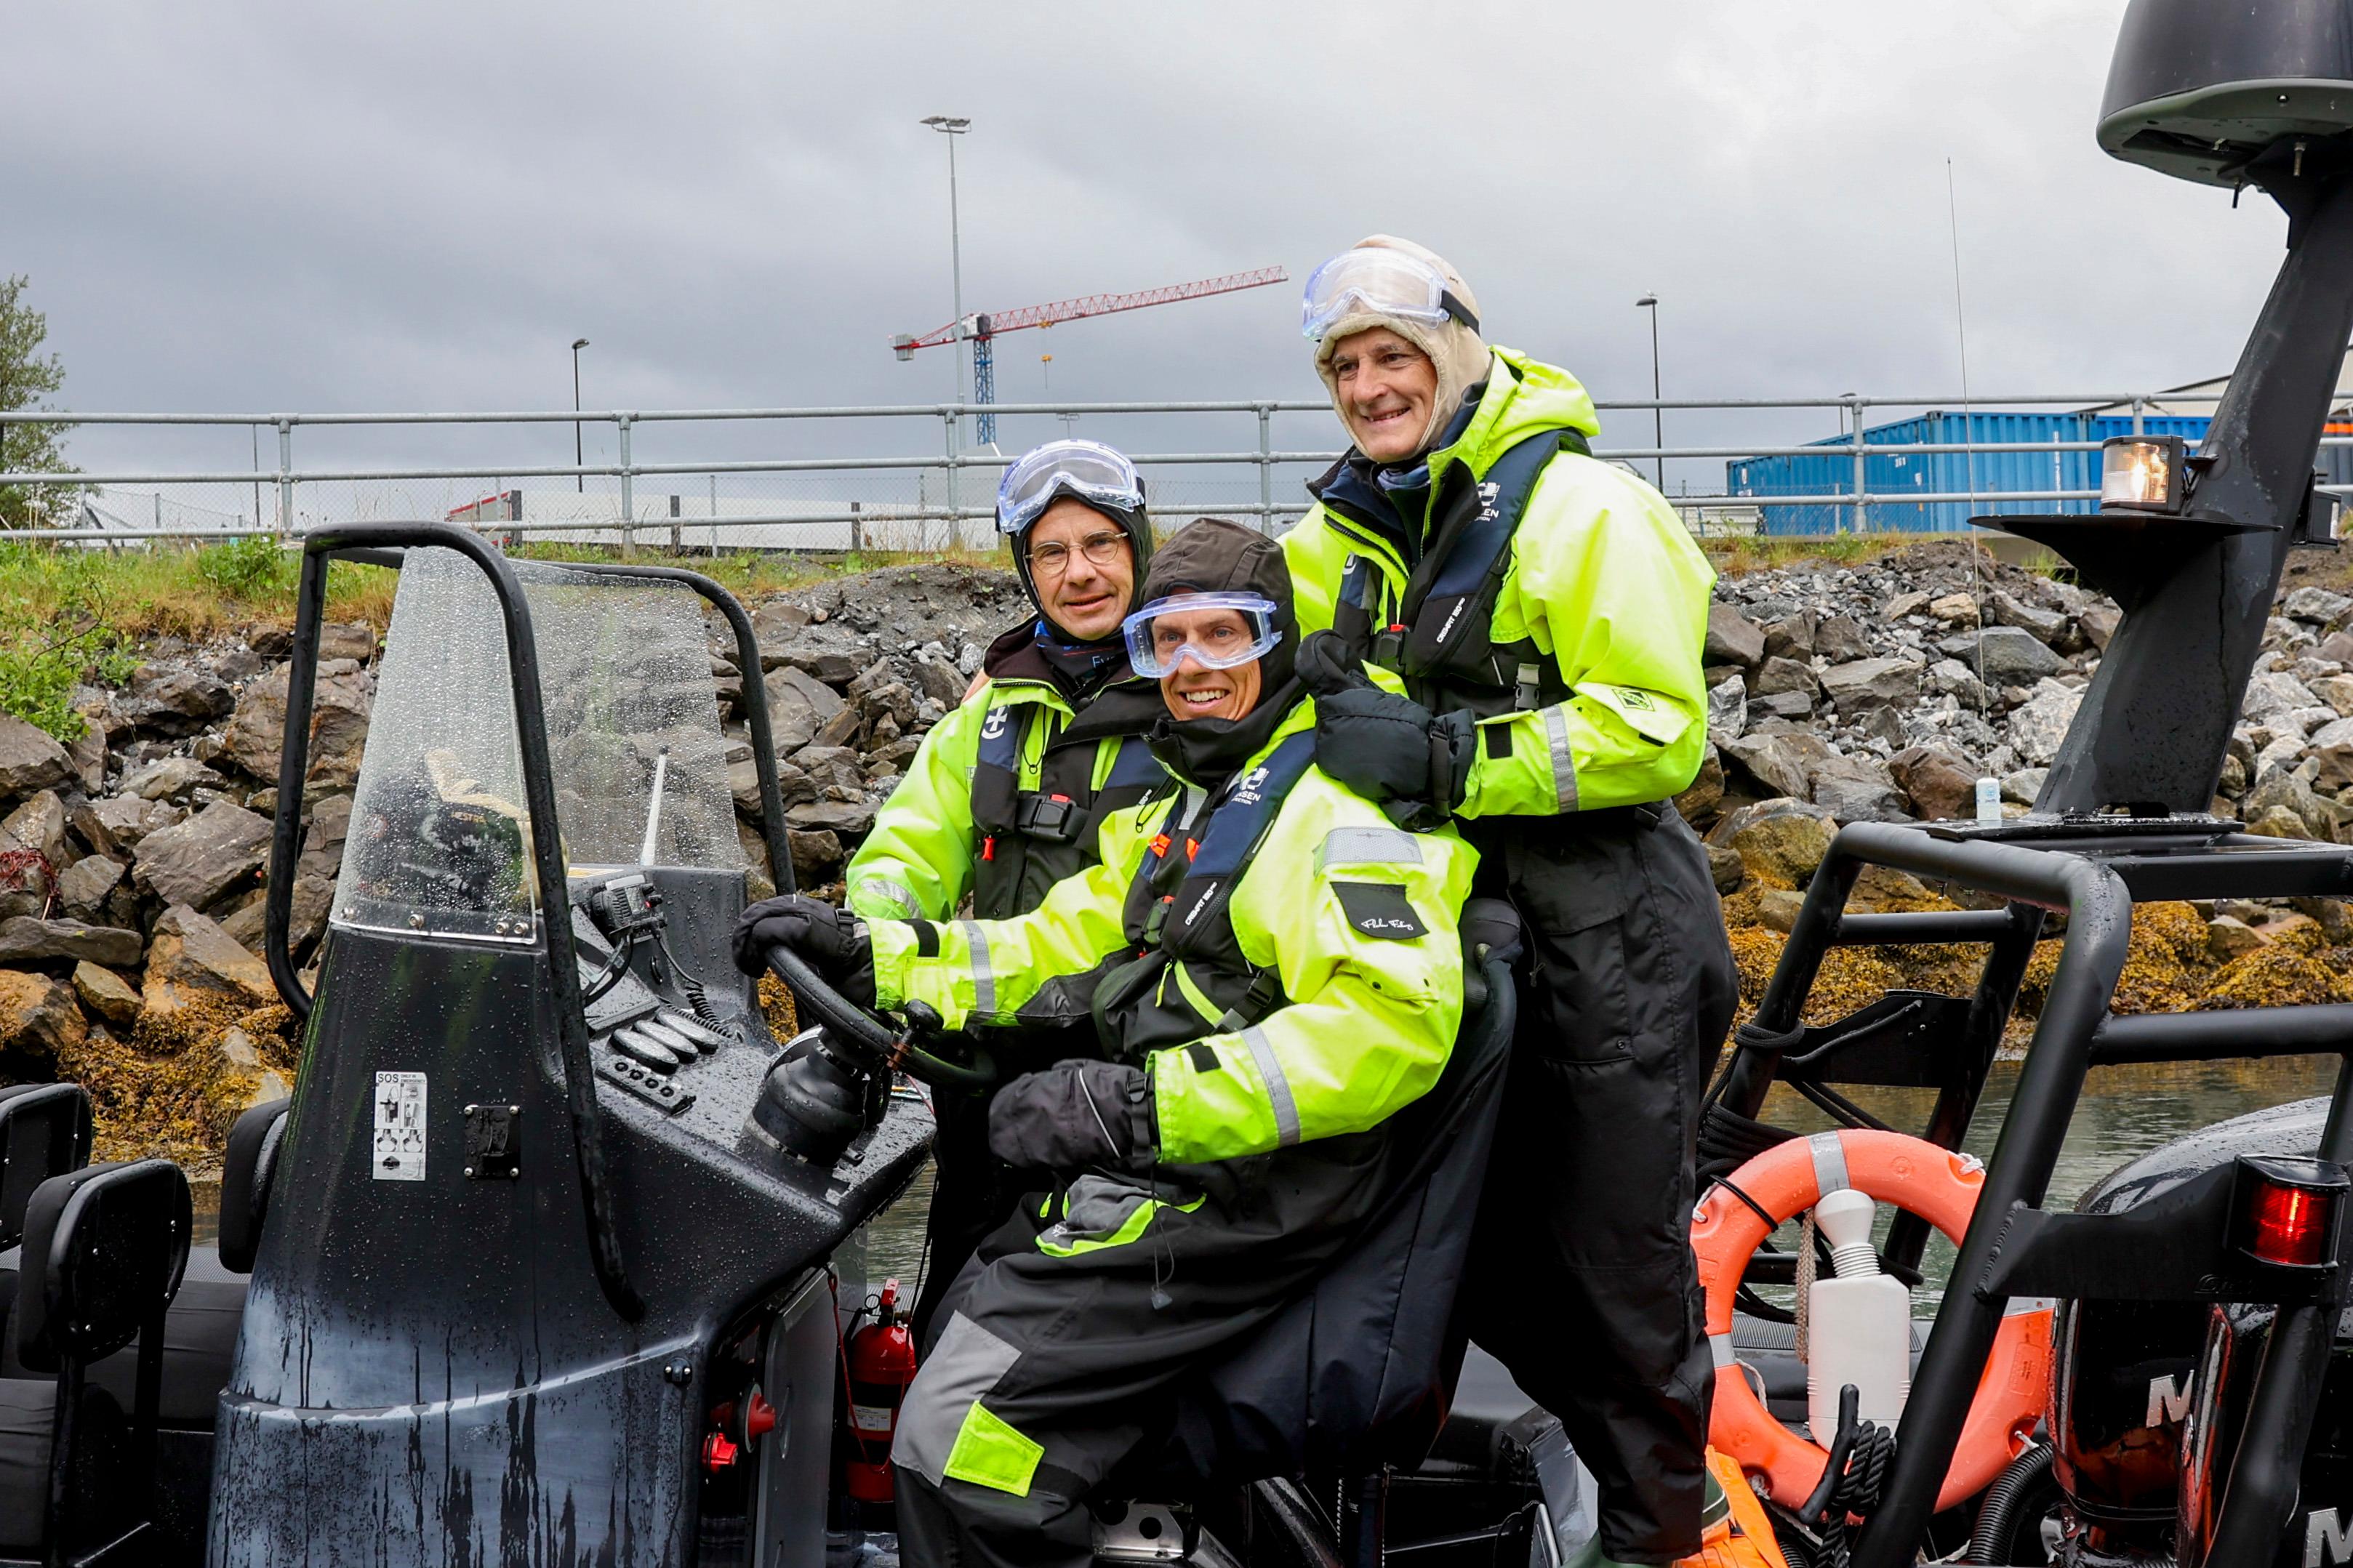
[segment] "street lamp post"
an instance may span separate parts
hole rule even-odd
[[[1649,310],[1653,362],[1654,447],[1662,449],[1661,455],[1654,459],[1658,487],[1663,494],[1662,410],[1656,405],[1662,399],[1660,368],[1657,306],[1659,302],[1655,294],[1647,294],[1637,300],[1637,307]]]
[[[581,410],[579,352],[589,344],[589,341],[580,337],[571,343],[575,388],[575,470],[585,466],[580,420],[577,416]],[[585,475],[576,473],[575,481],[577,492],[585,494]]]
[[[955,138],[966,132],[971,123],[969,118],[932,114],[919,122],[948,137],[951,207],[952,284],[955,337],[959,345],[955,372],[956,386],[955,401],[964,402],[967,380],[965,319],[961,302],[960,248],[960,226],[955,151]]]

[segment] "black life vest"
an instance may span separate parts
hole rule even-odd
[[[1036,908],[1054,884],[1094,863],[1098,828],[1111,813],[1138,803],[1168,777],[1138,732],[1125,735],[1100,791],[1092,782],[1099,744],[1105,735],[1074,724],[1060,725],[1045,739],[1036,789],[1021,787],[1021,760],[1032,725],[1058,719],[1043,702],[995,705],[984,720],[970,790],[972,815],[981,840],[974,878],[975,916],[981,919],[1008,919]]]
[[[1590,455],[1585,438],[1576,430],[1557,428],[1522,439],[1499,457],[1482,479],[1473,483],[1466,465],[1450,472],[1435,532],[1387,624],[1376,623],[1378,568],[1366,555],[1350,556],[1334,613],[1334,628],[1360,659],[1393,670],[1404,679],[1409,695],[1436,712],[1467,710],[1479,719],[1563,702],[1570,695],[1554,660],[1527,637],[1499,646],[1491,639],[1493,607],[1509,564],[1512,542],[1537,479],[1552,458],[1563,450]]]
[[[1229,783],[1213,801],[1189,790],[1176,800],[1129,886],[1124,925],[1130,948],[1096,969],[1091,1007],[1103,1047],[1126,1059],[1256,1022],[1286,1002],[1276,971],[1254,967],[1240,951],[1230,920],[1230,900],[1293,787],[1315,760],[1312,730],[1283,739],[1260,764]]]

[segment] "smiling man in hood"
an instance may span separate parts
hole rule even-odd
[[[1055,886],[1031,912],[1006,920],[850,921],[817,900],[792,897],[753,907],[738,930],[738,963],[756,971],[769,945],[784,943],[881,1007],[929,1006],[948,1028],[1092,1016],[1101,1052],[1025,1075],[1001,1089],[987,1119],[990,1149],[1034,1180],[1015,1217],[988,1238],[944,1302],[944,1323],[904,1400],[894,1443],[902,1554],[906,1563],[987,1568],[1084,1568],[1094,1561],[1089,1503],[1121,1465],[1164,1431],[1185,1378],[1239,1345],[1356,1243],[1385,1198],[1405,1188],[1425,1138],[1450,1136],[1412,1120],[1452,1055],[1466,1004],[1461,918],[1476,857],[1451,830],[1410,834],[1314,766],[1314,708],[1293,666],[1298,637],[1281,549],[1250,529],[1206,519],[1177,533],[1157,554],[1124,631],[1130,667],[1158,684],[1150,744],[1173,776],[1170,787],[1102,825],[1097,864]]]
[[[1352,449],[1310,487],[1316,503],[1283,541],[1306,642],[1301,664],[1319,705],[1319,764],[1416,827],[1453,818],[1482,855],[1480,892],[1508,898],[1521,914],[1529,946],[1511,1082],[1464,1293],[1477,1337],[1563,1425],[1599,1485],[1600,1544],[1615,1562],[1665,1564],[1699,1550],[1706,1412],[1713,1381],[1688,1232],[1701,1092],[1735,1007],[1734,966],[1705,855],[1671,801],[1694,780],[1706,749],[1702,654],[1713,572],[1670,505],[1639,477],[1588,455],[1599,424],[1590,397],[1569,373],[1484,341],[1475,296],[1445,258],[1409,241],[1377,235],[1328,260],[1308,282],[1302,323]]]

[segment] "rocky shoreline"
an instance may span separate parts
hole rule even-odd
[[[0,725],[0,1082],[69,1077],[91,1087],[105,1153],[159,1152],[203,1164],[238,1110],[285,1091],[296,1068],[289,1024],[262,961],[262,906],[291,638],[279,628],[200,645],[156,638],[123,685],[76,691],[88,732],[69,745],[12,716]],[[1914,544],[1855,565],[1807,562],[1724,577],[1707,637],[1710,745],[1701,777],[1678,803],[1706,842],[1752,1005],[1831,837],[1846,821],[1968,816],[1978,776],[1998,777],[2007,811],[2024,811],[2120,617],[2108,601],[1949,542]],[[932,724],[961,698],[989,639],[1024,612],[1008,572],[937,563],[888,568],[779,595],[754,606],[797,880],[821,891],[839,871]],[[2353,844],[2353,596],[2301,584],[2277,605],[2214,806],[2263,834]],[[2137,1009],[2353,999],[2353,917],[2335,900],[2145,907],[2119,1003]],[[328,627],[317,684],[303,843],[293,890],[293,957],[308,964],[324,931],[374,700],[377,632],[364,625]],[[1968,986],[1975,963],[1967,949],[1836,952],[1815,994],[1816,1017],[1832,1016],[1886,985]],[[747,675],[715,618],[710,645],[729,738],[729,779],[757,893],[769,885],[750,743],[735,705]],[[1943,909],[1950,890],[1874,871],[1858,888],[1857,907]],[[2055,952],[2047,943],[2020,1012],[2029,1021]]]

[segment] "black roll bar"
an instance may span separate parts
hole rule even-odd
[[[294,864],[300,850],[301,813],[328,566],[332,556],[348,553],[370,563],[389,564],[386,548],[449,548],[473,562],[488,577],[503,621],[535,875],[549,910],[543,921],[577,1172],[593,1268],[606,1299],[627,1321],[641,1319],[645,1306],[628,1279],[606,1180],[601,1127],[571,923],[564,915],[566,886],[535,642],[528,603],[512,565],[501,552],[469,530],[444,523],[353,523],[306,535],[299,585],[295,644],[292,648],[266,910],[267,960],[280,992],[299,1020],[308,1023],[311,1006],[288,950]]]
[[[2088,854],[2055,840],[2031,848],[1951,828],[1857,823],[1841,831],[1811,884],[1752,1026],[1757,1039],[1736,1053],[1715,1094],[1730,1110],[1754,1117],[1785,1050],[1761,1042],[1794,1036],[1821,959],[1831,946],[1869,944],[1899,930],[1993,943],[1965,1029],[1974,1079],[1940,1098],[1932,1135],[1957,1147],[1993,1044],[2048,910],[2066,915],[2062,953],[1946,1292],[1915,1376],[1881,1500],[1854,1545],[1856,1568],[1899,1568],[1914,1561],[2010,1298],[1998,1262],[2013,1211],[2040,1208],[2090,1067],[2113,1063],[2341,1054],[2344,1058],[2317,1152],[2321,1160],[2353,1163],[2353,1004],[2116,1017],[2107,1010],[2127,952],[2133,901],[2153,892],[2130,869],[2171,857]],[[2293,1505],[2333,1335],[2335,1306],[2294,1301],[2279,1308],[2263,1353],[2242,1438],[2232,1458],[2207,1563],[2265,1561]],[[1960,883],[2011,900],[1994,921],[1948,913],[1891,928],[1886,917],[1846,916],[1842,909],[1862,866],[1874,864]],[[2270,847],[2217,834],[2180,858],[2197,868],[2188,897],[2230,893],[2233,880],[2277,875]],[[2337,879],[2353,856],[2338,847],[2335,868],[2307,864],[2305,887]],[[2087,820],[2084,839],[2095,841],[2103,829]]]

